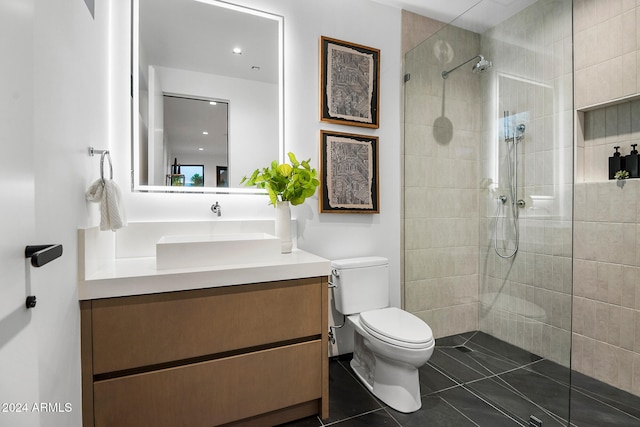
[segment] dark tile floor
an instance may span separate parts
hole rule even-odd
[[[397,412],[375,398],[353,375],[349,366],[350,356],[334,358],[330,360],[330,418],[323,420],[313,417],[287,424],[288,427],[349,426],[457,426],[529,426],[529,416],[533,415],[543,422],[543,427],[558,426],[640,426],[640,398],[565,368],[480,332],[474,332],[438,339],[434,353],[428,363],[420,369],[422,409],[409,415]]]

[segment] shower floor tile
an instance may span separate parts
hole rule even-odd
[[[313,417],[285,424],[292,427],[349,426],[392,426],[396,427],[429,426],[519,426],[528,427],[530,414],[543,421],[543,427],[576,426],[580,427],[629,426],[640,426],[640,398],[568,369],[480,332],[471,332],[436,340],[436,348],[429,362],[419,370],[423,408],[411,414],[404,414],[393,410],[373,396],[354,376],[349,366],[350,354],[330,359],[329,404],[330,418],[323,420]]]

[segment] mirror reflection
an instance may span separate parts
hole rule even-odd
[[[251,171],[282,157],[282,17],[213,0],[134,0],[133,42],[134,80],[133,101],[133,169],[134,191],[193,191],[202,192],[221,191],[237,192],[241,178]]]
[[[165,94],[163,98],[163,111],[164,115],[163,136],[164,144],[160,147],[161,153],[155,154],[149,152],[148,158],[161,159],[158,174],[150,185],[162,185],[164,179],[166,185],[179,185],[199,187],[209,187],[226,186],[224,182],[218,181],[215,172],[217,168],[227,168],[228,152],[227,147],[228,125],[228,102],[223,100],[203,99],[197,99]],[[166,164],[173,159],[170,168],[170,180],[166,172]]]

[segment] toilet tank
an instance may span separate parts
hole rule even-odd
[[[333,291],[335,306],[338,311],[345,315],[349,315],[380,308],[389,307],[389,282],[388,259],[381,257],[362,257],[337,260],[332,261],[332,273],[331,282],[336,286]]]

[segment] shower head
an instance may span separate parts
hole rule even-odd
[[[473,65],[472,70],[475,73],[480,73],[485,72],[490,68],[492,67],[492,62],[486,59],[481,55],[477,55],[480,59],[477,63]]]
[[[479,59],[477,63],[473,65],[472,70],[473,72],[478,73],[484,72],[488,70],[492,66],[492,62],[485,59],[483,55],[478,55],[466,61],[452,69],[447,71],[443,71],[441,74],[443,79],[447,79],[448,75],[459,68],[475,59]]]

